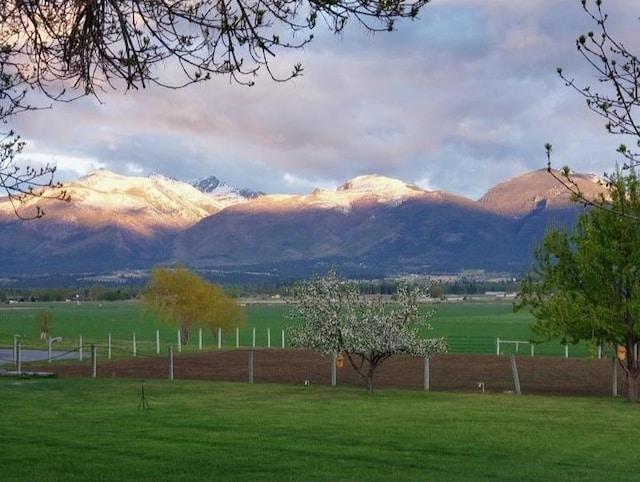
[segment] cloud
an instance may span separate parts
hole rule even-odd
[[[603,132],[601,120],[588,112],[581,98],[565,86],[554,71],[560,65],[586,83],[594,81],[592,73],[575,49],[575,37],[592,27],[577,2],[490,0],[443,0],[425,5],[417,22],[400,21],[397,32],[370,35],[354,24],[338,37],[321,31],[306,49],[279,53],[273,67],[285,73],[297,61],[304,62],[305,76],[287,83],[274,83],[263,75],[253,89],[234,85],[223,77],[178,91],[153,88],[137,92],[106,92],[100,102],[90,98],[17,117],[15,127],[31,143],[27,154],[40,161],[48,157],[59,164],[64,175],[82,174],[98,165],[124,174],[157,172],[184,180],[213,174],[232,184],[268,192],[309,192],[315,187],[337,186],[355,175],[377,173],[478,199],[491,186],[509,177],[546,166],[544,143],[554,143],[554,162],[598,174],[611,167],[617,140]],[[637,23],[620,4],[608,4],[614,26],[624,38],[637,39]]]

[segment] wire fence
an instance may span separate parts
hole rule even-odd
[[[305,350],[274,348],[246,348],[197,351],[178,353],[174,346],[164,347],[161,354],[139,354],[133,357],[111,346],[113,359],[107,358],[108,345],[95,345],[52,353],[40,352],[41,358],[22,359],[20,349],[13,366],[5,367],[4,374],[51,374],[62,377],[79,377],[204,380],[253,383],[283,383],[352,386],[363,386],[364,381],[345,359],[342,367],[337,367],[336,358]],[[466,391],[486,393],[496,392],[612,396],[624,391],[626,384],[622,370],[618,369],[615,359],[569,358],[506,354],[466,354],[451,353],[426,359],[404,356],[393,356],[376,370],[374,385],[379,388],[422,390]],[[1,360],[7,362],[6,355]]]

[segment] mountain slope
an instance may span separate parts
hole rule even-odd
[[[488,190],[486,194],[479,200],[479,204],[492,211],[506,216],[523,217],[541,208],[558,209],[571,209],[575,206],[571,199],[571,192],[563,186],[545,169],[541,169],[518,176],[500,183]],[[572,178],[587,198],[592,199],[605,190],[597,176],[581,174],[573,174]],[[554,171],[557,177],[562,177],[558,171]]]
[[[71,202],[39,200],[47,214],[43,219],[26,222],[17,220],[7,199],[0,200],[0,260],[5,274],[106,272],[119,269],[149,269],[159,263],[181,263],[209,270],[268,273],[272,277],[286,272],[289,277],[302,277],[324,271],[334,263],[346,274],[353,273],[382,275],[401,272],[427,273],[479,269],[518,273],[529,267],[533,246],[551,223],[570,226],[582,210],[546,171],[537,171],[497,184],[478,202],[444,192],[427,191],[411,184],[377,175],[357,176],[333,191],[317,189],[307,195],[265,195],[229,203],[224,194],[206,194],[186,183],[156,175],[147,178],[122,176],[101,169],[67,185]],[[595,193],[602,188],[592,176],[577,176],[584,192]],[[19,209],[33,209],[33,200]]]
[[[0,202],[0,238],[2,245],[0,260],[5,266],[14,265],[27,272],[47,267],[61,271],[74,270],[114,269],[124,267],[144,267],[167,258],[167,245],[175,235],[203,218],[220,211],[219,202],[187,184],[160,176],[144,177],[126,177],[104,170],[98,170],[64,187],[71,198],[68,203],[47,199],[32,199],[19,207],[20,212],[26,214],[33,212],[36,202],[47,213],[44,218],[25,222],[16,219],[11,205],[5,197]]]
[[[504,218],[489,211],[469,199],[441,192],[429,192],[412,185],[379,176],[360,176],[349,181],[334,191],[317,190],[308,195],[268,196],[228,208],[203,220],[176,237],[174,260],[201,267],[251,265],[265,262],[282,263],[293,261],[324,262],[339,260],[365,264],[373,269],[400,270],[459,269],[477,264],[479,252],[492,257],[494,265],[507,256],[508,224]]]

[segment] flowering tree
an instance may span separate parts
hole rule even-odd
[[[419,312],[417,300],[423,293],[421,289],[410,289],[404,284],[398,285],[396,302],[389,306],[379,297],[370,297],[362,295],[355,284],[337,276],[335,270],[331,270],[326,276],[299,284],[294,289],[294,301],[290,317],[303,323],[290,329],[290,338],[293,346],[316,350],[326,354],[341,352],[345,354],[350,364],[365,381],[368,393],[373,394],[373,378],[377,369],[386,359],[396,354],[406,354],[414,356],[427,357],[446,351],[446,342],[443,338],[433,339],[422,339],[418,330],[422,326],[430,328],[426,320],[427,316]]]

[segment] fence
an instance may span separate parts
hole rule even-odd
[[[389,388],[422,390],[468,391],[481,393],[496,392],[610,396],[618,394],[618,388],[626,385],[622,370],[617,370],[616,360],[519,356],[446,354],[427,359],[396,355],[384,362],[375,373],[374,384],[377,388]],[[346,362],[338,369],[335,358],[307,350],[248,348],[179,353],[170,346],[160,355],[148,355],[110,360],[99,354],[106,348],[94,346],[88,349],[84,360],[65,364],[55,363],[49,364],[44,360],[25,363],[18,361],[17,372],[24,372],[25,364],[30,373],[46,371],[62,377],[82,377],[160,379],[197,379],[201,380],[258,383],[276,382],[306,385],[310,384],[350,386],[363,386],[363,380]]]
[[[166,337],[161,340],[160,331],[156,330],[154,338],[145,340],[138,337],[136,332],[132,332],[130,340],[113,340],[109,333],[105,340],[94,339],[86,341],[81,334],[76,338],[51,337],[46,342],[47,362],[63,359],[75,358],[82,362],[86,357],[87,347],[93,344],[98,348],[100,357],[110,359],[120,357],[155,355],[160,355],[162,349],[170,344],[174,345],[178,353],[185,351],[200,351],[208,349],[241,348],[241,343],[248,343],[249,348],[291,348],[287,342],[285,330],[274,331],[269,328],[259,331],[254,327],[249,330],[249,336],[242,334],[239,328],[226,333],[219,329],[213,337],[205,337],[202,328],[198,330],[188,345],[181,345],[181,330],[176,330],[174,337]],[[449,353],[474,354],[520,355],[527,354],[534,356],[593,357],[602,358],[608,355],[606,350],[599,346],[597,355],[588,351],[584,345],[570,345],[557,342],[536,342],[529,340],[508,340],[483,336],[448,336],[447,340]],[[0,364],[16,364],[16,346],[22,338],[14,334],[12,352],[0,347]],[[42,352],[37,350],[22,350],[27,360],[43,359]],[[38,346],[43,346],[41,341]]]

